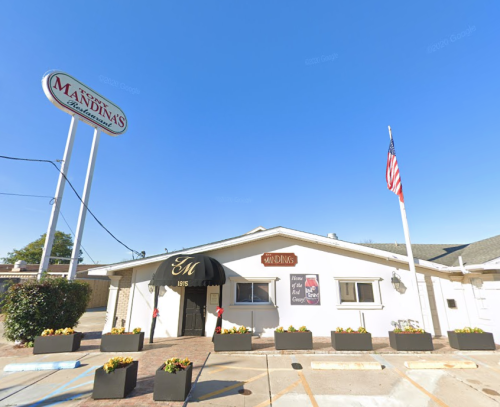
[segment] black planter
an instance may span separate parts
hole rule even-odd
[[[158,401],[184,401],[190,392],[192,379],[192,371],[193,365],[192,363],[184,370],[173,373],[166,372],[164,371],[165,363],[156,371],[154,383],[154,387],[153,400]]]
[[[312,350],[313,348],[312,332],[300,332],[286,333],[288,332],[279,333],[275,331],[274,333],[275,347],[276,350]]]
[[[73,352],[79,349],[81,342],[82,334],[78,332],[73,333],[75,334],[67,335],[39,336],[35,337],[33,352],[34,354],[57,353],[69,352]]]
[[[92,398],[95,399],[112,399],[123,398],[136,387],[138,368],[138,361],[135,361],[126,367],[116,369],[110,373],[106,373],[102,367],[97,369],[95,372],[94,384]]]
[[[144,332],[140,332],[139,334],[117,334],[119,335],[111,334],[106,334],[102,336],[100,348],[100,352],[137,352],[143,350],[144,336]]]
[[[332,346],[335,350],[342,351],[369,351],[373,350],[371,334],[369,333],[339,333],[332,331],[331,334],[331,340]]]
[[[453,331],[448,331],[449,344],[452,348],[462,350],[496,350],[496,346],[494,341],[493,334],[488,332],[482,333],[457,333]]]
[[[430,351],[434,350],[432,341],[432,337],[430,333],[409,334],[397,333],[392,332],[394,331],[389,331],[390,346],[394,349],[401,351]]]
[[[214,339],[214,349],[216,352],[225,351],[252,351],[252,340],[251,342],[252,335],[250,332],[245,334],[215,334]]]

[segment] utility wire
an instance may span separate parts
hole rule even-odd
[[[47,163],[51,164],[65,179],[68,183],[73,191],[88,211],[100,226],[114,239],[119,243],[129,250],[139,258],[144,256],[143,254],[137,251],[132,249],[125,244],[113,235],[97,218],[84,202],[69,180],[66,176],[52,160],[33,159],[21,158],[5,156],[0,156],[1,158],[18,161],[40,162]]]
[[[0,193],[2,195],[20,196],[31,197],[48,198],[54,199],[54,197],[50,196],[35,195],[25,194],[6,193],[1,192]]]
[[[62,212],[61,210],[60,213],[64,221],[75,239],[76,239],[75,235],[73,231],[69,225]],[[86,250],[81,243],[80,246],[82,249],[88,256],[94,264],[97,264],[94,260]]]
[[[27,197],[51,198],[51,200],[49,203],[51,206],[54,202],[55,200],[56,199],[50,196],[35,195],[27,194],[20,194],[8,193],[0,192],[0,195],[20,196]],[[60,209],[60,213],[63,219],[74,238],[75,238],[75,235],[63,214],[61,210]],[[85,252],[94,264],[97,264],[83,246],[84,245],[80,244],[81,249]]]

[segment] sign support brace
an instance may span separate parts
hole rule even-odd
[[[66,178],[71,158],[74,141],[79,119],[75,116],[72,116],[72,118],[69,131],[64,155],[56,190],[55,199],[52,210],[46,235],[44,247],[37,277],[37,280],[40,280],[44,271],[48,271],[49,262],[54,240],[54,236],[56,228],[66,182]]]
[[[95,128],[93,141],[88,166],[86,179],[83,194],[77,226],[75,235],[75,239],[67,279],[70,280],[75,280],[79,256],[82,237],[84,229],[90,194],[97,154],[100,138],[101,131],[99,128]]]

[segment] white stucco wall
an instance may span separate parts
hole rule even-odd
[[[412,276],[408,270],[400,269],[389,262],[336,249],[281,237],[275,237],[265,240],[206,253],[220,261],[225,268],[227,279],[223,294],[223,327],[227,327],[244,325],[265,336],[272,336],[275,327],[293,325],[297,328],[305,324],[316,336],[328,336],[337,326],[358,328],[364,319],[365,327],[375,336],[387,336],[387,332],[392,329],[391,321],[406,319],[420,320]],[[338,309],[338,283],[334,277],[367,278],[377,278],[378,282],[382,307],[378,309]],[[152,318],[153,296],[148,289],[148,284],[159,263],[134,268],[134,278],[131,295],[133,302],[129,308],[129,328],[141,327],[148,337]],[[274,306],[244,305],[234,305],[231,293],[234,288],[230,281],[232,277],[275,279],[275,302]],[[183,288],[173,288],[167,287],[165,295],[160,297],[158,307],[160,312],[155,332],[156,337],[172,337],[181,335],[183,295]],[[290,305],[290,274],[318,274],[320,286],[320,305]],[[298,264],[294,267],[264,267],[261,263],[261,255],[266,252],[294,252],[298,258]],[[218,287],[208,287],[207,304],[206,334],[211,336],[216,324],[216,305],[210,305],[210,293],[218,293]],[[391,284],[392,272],[398,273],[407,290],[402,294],[396,291]]]

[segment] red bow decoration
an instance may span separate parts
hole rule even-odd
[[[159,315],[159,311],[156,307],[153,312],[153,318],[155,318]]]
[[[220,318],[222,315],[224,311],[224,309],[220,307],[218,307],[216,308],[217,316]]]

